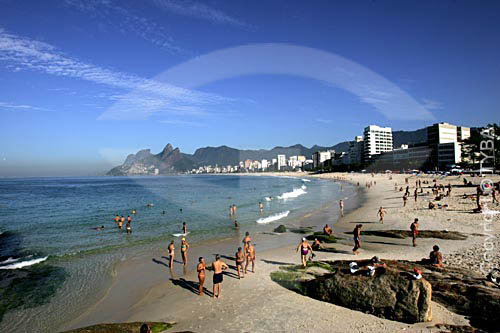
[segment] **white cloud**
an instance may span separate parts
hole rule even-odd
[[[88,1],[74,0],[65,0],[65,3],[71,7],[90,15],[95,18],[99,19],[99,26],[109,26],[113,27],[124,34],[131,32],[139,36],[143,39],[172,52],[179,52],[183,50],[175,44],[174,39],[170,33],[166,31],[164,27],[145,17],[137,15],[130,9],[124,7],[122,2],[107,0],[92,0]]]
[[[322,123],[327,124],[331,123],[331,120],[327,119],[317,118],[315,120],[318,122]]]
[[[161,123],[173,125],[191,126],[195,127],[199,127],[203,126],[203,124],[198,122],[187,121],[181,120],[160,120],[159,122]]]
[[[126,95],[115,94],[107,96],[110,100],[119,101],[119,109],[115,108],[109,112],[102,115],[100,119],[146,118],[155,112],[173,112],[177,114],[192,115],[198,115],[204,113],[203,108],[209,105],[224,103],[232,100],[220,96],[182,88],[166,83],[144,78],[131,74],[111,70],[68,57],[49,44],[10,34],[0,28],[0,62],[4,62],[8,68],[20,68],[58,76],[75,78],[114,88],[129,90],[134,92]]]
[[[423,99],[423,107],[428,110],[437,110],[444,109],[444,105],[441,102],[428,99]]]
[[[54,111],[54,110],[46,108],[31,105],[23,104],[18,104],[7,102],[0,102],[0,109],[20,110],[23,111],[23,110],[28,111]]]
[[[183,1],[175,0],[151,0],[157,7],[170,12],[181,15],[194,17],[210,21],[219,24],[225,24],[244,27],[249,25],[242,21],[227,14],[217,9],[210,7],[205,4],[198,2],[187,0]]]

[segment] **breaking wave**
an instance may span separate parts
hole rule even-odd
[[[288,199],[295,198],[299,196],[308,193],[302,188],[298,188],[300,189],[294,189],[294,190],[290,192],[286,192],[279,196],[278,195],[278,199]]]
[[[29,260],[18,262],[8,265],[4,266],[0,266],[0,269],[17,269],[34,265],[42,262],[46,260],[47,260],[48,257],[42,257],[44,258],[40,258]]]
[[[276,214],[271,215],[267,217],[258,219],[256,222],[260,224],[264,224],[272,222],[283,218],[288,216],[290,212],[288,209],[287,211],[286,211]]]

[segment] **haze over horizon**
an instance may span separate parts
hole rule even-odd
[[[500,121],[498,102],[500,83],[500,20],[500,3],[495,1],[476,3],[461,1],[420,2],[416,1],[357,2],[353,3],[318,1],[313,4],[282,0],[269,2],[148,0],[142,2],[107,0],[24,1],[0,0],[0,116],[0,176],[74,176],[101,173],[122,162],[127,155],[146,148],[158,153],[168,142],[189,154],[201,147],[225,145],[240,149],[266,149],[297,144],[331,146],[361,134],[366,125],[390,126],[395,130],[414,130],[441,121],[472,127]]]

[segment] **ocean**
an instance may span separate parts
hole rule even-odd
[[[241,229],[260,232],[297,219],[327,203],[354,195],[355,189],[345,185],[344,191],[340,192],[340,183],[325,180],[285,177],[221,175],[183,175],[183,176],[1,179],[0,184],[0,331],[48,331],[56,329],[96,302],[110,284],[114,265],[132,256],[165,248],[171,239],[180,240],[172,234],[182,233],[182,223],[186,221],[189,233],[187,237],[191,245],[211,239],[224,238],[234,234],[234,218],[229,218],[229,205],[237,205],[237,219]],[[132,234],[118,230],[113,220],[117,214],[132,218]],[[259,215],[259,200],[264,204],[263,214]],[[103,225],[104,230],[93,230]],[[131,214],[134,208],[138,214]]]

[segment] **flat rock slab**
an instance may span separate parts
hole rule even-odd
[[[453,231],[426,230],[425,230],[421,230],[418,234],[417,238],[431,238],[451,240],[463,240],[467,239],[467,235],[459,232]],[[372,230],[368,231],[361,231],[361,235],[374,236],[403,239],[412,237],[412,234],[410,230]],[[352,234],[352,232],[346,232],[346,234]]]
[[[132,322],[130,323],[118,323],[100,324],[68,331],[64,333],[135,333],[140,332],[140,328],[145,322]],[[169,329],[175,325],[173,323],[155,322],[146,322],[152,329],[152,333],[158,333],[163,332]]]

